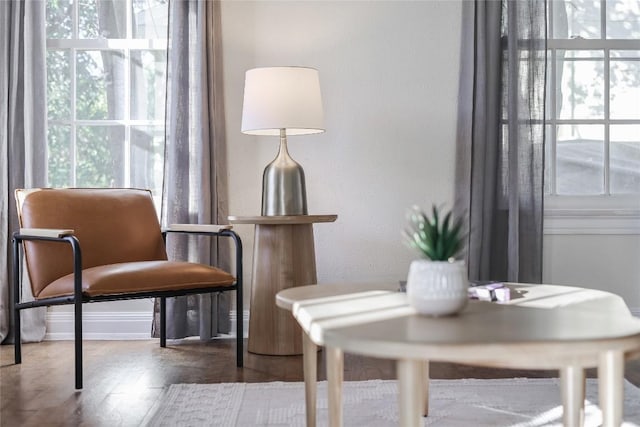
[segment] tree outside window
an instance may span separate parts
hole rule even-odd
[[[545,177],[547,194],[554,196],[576,196],[611,197],[640,194],[640,0],[609,0],[603,1],[583,0],[555,1],[549,2],[549,38],[548,42],[549,62],[548,70],[549,74]]]
[[[164,120],[168,0],[47,0],[47,55],[48,155],[47,170],[48,185],[55,187],[134,187],[151,189],[156,197],[160,195],[164,146]]]

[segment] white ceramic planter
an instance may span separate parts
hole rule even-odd
[[[443,316],[456,314],[466,306],[468,299],[468,282],[466,265],[464,261],[456,261],[452,262],[444,261],[416,260],[411,263],[407,280],[407,292],[409,303],[421,314],[433,316]]]

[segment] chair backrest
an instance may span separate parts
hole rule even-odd
[[[150,191],[135,189],[106,189],[38,189],[16,190],[17,209],[21,228],[73,229],[81,245],[83,269],[103,265],[126,262],[157,260],[166,260],[167,257],[160,227]],[[42,289],[55,280],[73,272],[73,260],[70,245],[52,242],[41,242],[33,243],[25,242],[25,256],[33,294],[37,297]]]

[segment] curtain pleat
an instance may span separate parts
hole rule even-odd
[[[4,258],[0,272],[0,341],[12,341],[12,290],[13,273],[11,267],[12,256],[11,247],[11,235],[19,228],[14,196],[14,189],[44,186],[46,182],[46,53],[45,1],[10,0],[0,2],[0,98],[4,104],[0,108],[0,190],[2,194],[0,201],[0,252]],[[22,338],[25,342],[42,340],[45,333],[45,307],[22,311]],[[22,282],[22,302],[33,299],[28,278]]]
[[[456,194],[455,211],[467,220],[468,239],[467,258],[470,280],[496,280],[540,283],[542,279],[542,245],[544,150],[544,122],[546,67],[546,0],[508,0],[502,1],[476,0],[463,3],[463,15],[456,174]]]
[[[167,63],[167,90],[165,168],[162,201],[162,221],[164,225],[175,223],[225,223],[227,219],[226,141],[224,121],[220,11],[219,1],[172,1],[169,6],[169,41]],[[222,293],[171,298],[167,303],[167,338],[198,336],[205,340],[230,331],[228,295]],[[216,265],[228,270],[230,266],[228,246],[223,241],[217,242],[207,238],[171,235],[166,243],[169,259],[180,259]],[[157,336],[157,304],[153,332]]]

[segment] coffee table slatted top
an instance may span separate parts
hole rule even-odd
[[[298,287],[277,294],[277,305],[290,309],[302,328],[317,345],[324,345],[327,340],[347,352],[359,353],[366,348],[366,355],[384,357],[416,357],[465,363],[471,357],[481,365],[526,368],[556,367],[559,359],[566,358],[565,350],[570,350],[582,366],[595,366],[594,345],[626,351],[637,349],[640,345],[640,319],[634,318],[620,296],[598,290],[552,285],[510,284],[511,301],[500,304],[482,301],[471,301],[458,316],[437,318],[417,315],[408,303],[406,294],[397,291],[398,285],[388,284],[343,285],[339,284]],[[583,357],[580,350],[582,344],[585,349]],[[514,350],[521,354],[513,358]]]
[[[563,425],[580,426],[584,409],[584,367],[598,367],[599,393],[604,426],[619,426],[622,418],[624,358],[637,357],[640,346],[640,319],[633,317],[622,298],[614,294],[596,290],[564,286],[507,283],[512,297],[507,303],[472,301],[456,316],[436,318],[418,315],[409,305],[406,294],[398,292],[398,285],[362,283],[302,286],[278,292],[275,303],[280,307],[291,311],[303,330],[305,390],[307,425],[315,427],[316,409],[316,345],[325,346],[330,420],[330,426],[342,426],[341,386],[343,367],[343,352],[397,360],[400,426],[422,426],[420,414],[428,414],[428,361],[445,361],[491,367],[559,370],[563,405]]]

